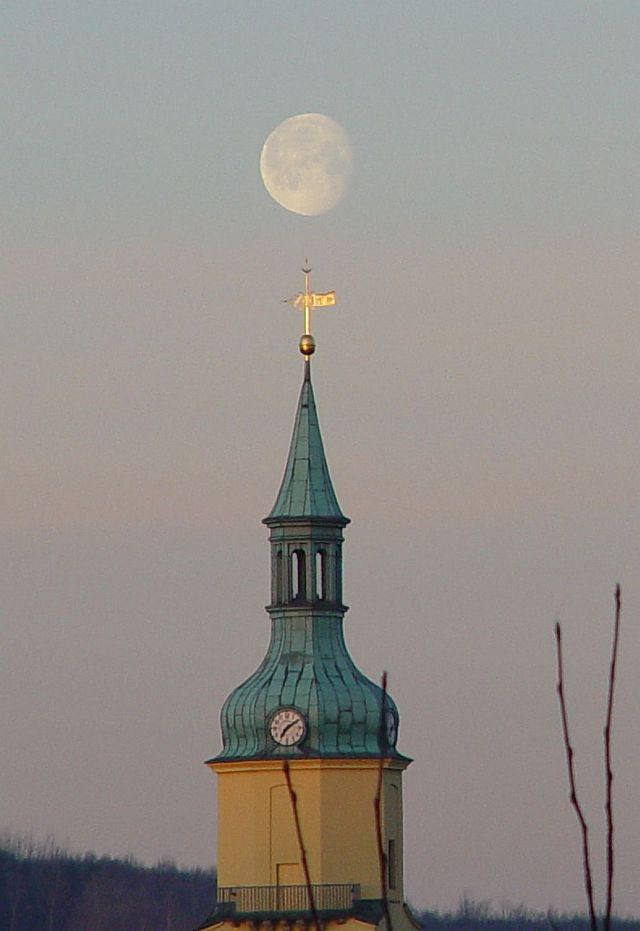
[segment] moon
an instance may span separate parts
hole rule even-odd
[[[262,149],[260,160],[260,172],[267,191],[276,202],[289,211],[306,216],[314,216],[327,212],[341,201],[347,190],[353,162],[353,153],[347,133],[334,119],[320,113],[305,113],[288,118],[278,125],[268,136]]]

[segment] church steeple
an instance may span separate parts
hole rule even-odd
[[[305,357],[304,373],[285,470],[274,506],[266,517],[271,555],[270,643],[260,667],[228,696],[221,713],[222,752],[208,763],[218,776],[218,882],[216,907],[201,928],[250,931],[266,921],[274,931],[320,926],[329,931],[358,926],[373,931],[382,931],[386,900],[396,931],[416,931],[403,904],[402,853],[402,773],[410,761],[396,750],[399,716],[392,698],[357,668],[346,646],[343,629],[342,564],[343,531],[349,521],[339,506],[326,460],[311,381],[310,357],[315,348],[309,320],[311,307],[335,305],[335,293],[316,294],[309,289],[309,269],[305,267],[305,290],[290,302],[306,313],[300,349]],[[377,792],[382,801],[378,828],[372,803]],[[251,636],[249,624],[241,636]],[[381,876],[381,858],[387,867]]]
[[[287,605],[297,607],[304,603],[316,608],[347,610],[342,605],[342,529],[350,521],[341,511],[332,483],[323,447],[310,374],[310,363],[307,359],[304,365],[305,372],[299,399],[285,472],[275,504],[264,522],[271,529],[272,590],[270,611]]]
[[[309,360],[304,362],[305,369],[284,476],[274,507],[264,521],[270,530],[271,566],[271,601],[267,607],[272,623],[271,641],[261,667],[230,695],[222,710],[223,751],[217,759],[270,759],[281,757],[377,757],[381,753],[404,760],[395,748],[399,715],[392,699],[356,667],[347,649],[343,632],[343,618],[348,608],[342,603],[342,557],[343,529],[349,521],[340,508],[331,480],[322,440],[311,381]],[[302,719],[304,735],[291,744],[280,743],[271,723],[281,709],[293,709]],[[385,723],[381,728],[383,699]]]
[[[269,524],[277,520],[307,517],[330,518],[346,524],[348,520],[341,511],[332,483],[324,451],[311,380],[311,362],[305,359],[304,374],[284,476],[276,501],[265,522]]]

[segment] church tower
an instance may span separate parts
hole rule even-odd
[[[316,346],[310,331],[310,309],[335,303],[335,293],[318,294],[309,290],[309,269],[305,269],[305,289],[291,302],[305,313],[305,332],[299,344],[304,357],[304,373],[284,475],[274,506],[264,521],[269,529],[271,572],[270,622],[272,639],[259,669],[229,695],[221,712],[223,750],[207,764],[218,776],[218,887],[215,908],[201,929],[269,926],[274,931],[290,931],[293,925],[327,930],[337,925],[403,931],[416,928],[403,898],[402,775],[410,760],[397,751],[398,711],[390,696],[356,667],[347,649],[342,630],[346,608],[342,592],[343,530],[349,521],[340,508],[326,461],[311,380],[311,356]]]

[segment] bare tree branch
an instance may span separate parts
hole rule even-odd
[[[607,822],[607,884],[606,905],[603,926],[604,931],[610,931],[611,915],[613,903],[614,861],[614,829],[612,799],[613,772],[611,762],[611,729],[615,687],[620,625],[621,603],[620,584],[615,588],[615,615],[614,630],[610,668],[606,722],[604,730],[604,745],[606,780],[606,800],[605,807]]]
[[[386,670],[382,676],[382,698],[379,729],[379,748],[378,775],[376,793],[374,799],[374,806],[378,855],[380,877],[381,895],[386,931],[393,931],[388,900],[387,859],[384,848],[381,809],[381,804],[386,743],[387,677]]]
[[[298,808],[297,795],[293,787],[290,772],[289,763],[286,758],[283,762],[283,768],[290,799],[298,843],[308,899],[313,921],[315,925],[316,931],[322,931],[320,922],[315,902],[315,899],[311,882],[306,851],[303,838]]]
[[[595,911],[591,865],[590,861],[589,838],[588,826],[577,796],[574,767],[574,752],[570,741],[568,721],[564,691],[564,686],[562,652],[562,639],[560,623],[556,622],[555,629],[557,648],[557,662],[558,676],[557,691],[559,699],[561,712],[563,735],[567,761],[570,789],[570,801],[575,810],[580,825],[582,836],[583,865],[585,886],[591,927],[591,931],[597,931],[597,923]]]

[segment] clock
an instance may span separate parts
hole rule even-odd
[[[269,723],[269,732],[274,741],[282,746],[294,746],[302,742],[307,732],[307,726],[303,715],[295,709],[291,708],[281,708],[274,713]]]
[[[385,724],[386,736],[387,742],[389,746],[394,746],[397,739],[397,727],[393,711],[387,710]]]

